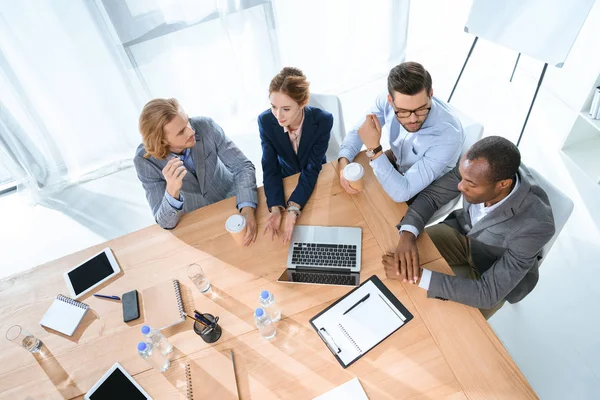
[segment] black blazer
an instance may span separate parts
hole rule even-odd
[[[325,154],[328,147],[333,120],[332,114],[318,108],[306,106],[304,110],[305,114],[297,155],[294,151],[288,135],[279,124],[270,109],[263,112],[258,119],[262,150],[263,181],[268,207],[279,206],[286,206],[282,179],[293,174],[300,173],[298,184],[289,199],[303,207],[313,192],[320,170],[326,161]]]

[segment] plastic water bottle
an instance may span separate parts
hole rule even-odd
[[[141,329],[142,334],[147,338],[147,341],[151,342],[154,348],[160,350],[165,356],[173,351],[173,346],[167,339],[159,330],[150,328],[148,325],[143,325]]]
[[[170,362],[168,358],[163,354],[159,351],[155,352],[153,346],[151,342],[139,342],[137,346],[138,354],[144,359],[148,361],[153,367],[161,372],[165,372],[170,366]]]
[[[275,303],[275,299],[273,294],[266,290],[263,290],[260,295],[259,301],[262,307],[268,314],[272,322],[276,322],[280,320],[281,316],[281,311],[279,307]]]
[[[266,312],[262,308],[258,308],[255,310],[254,317],[255,323],[260,333],[263,337],[267,339],[271,339],[275,337],[276,333],[276,329],[274,324],[271,320]]]

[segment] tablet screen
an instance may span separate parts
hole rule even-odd
[[[90,400],[101,400],[105,399],[109,400],[116,399],[146,400],[148,399],[131,381],[119,368],[116,368],[90,396]]]
[[[70,272],[67,274],[74,290],[76,296],[78,295],[97,283],[101,281],[113,273],[114,271],[104,251],[102,253],[93,258]]]

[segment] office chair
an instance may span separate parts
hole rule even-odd
[[[459,118],[465,133],[465,140],[461,152],[461,156],[475,143],[481,139],[484,131],[483,125],[475,121],[459,110],[452,106],[450,106]],[[432,217],[428,222],[427,225],[431,225],[438,220],[445,218],[449,213],[453,211],[461,197],[460,195],[436,211]]]
[[[573,210],[574,206],[574,202],[533,168],[529,168],[530,172],[544,190],[548,196],[552,210],[555,224],[555,233],[548,243],[544,246],[541,254],[542,258],[540,261],[540,265],[544,260],[564,226],[568,220]]]
[[[309,102],[309,105],[322,109],[329,112],[333,115],[334,120],[331,132],[331,136],[326,156],[327,162],[337,160],[340,151],[341,145],[345,137],[345,128],[341,102],[337,96],[325,94],[311,94]]]

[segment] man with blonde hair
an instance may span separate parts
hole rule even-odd
[[[224,133],[221,127],[210,118],[204,117],[189,118],[176,99],[158,99],[150,100],[144,107],[139,120],[139,128],[143,142],[137,149],[134,161],[137,174],[146,192],[146,196],[157,223],[166,230],[174,228],[183,214],[230,197],[236,195],[237,208],[246,219],[248,227],[244,242],[246,246],[255,240],[257,228],[255,213],[257,202],[255,167]]]

